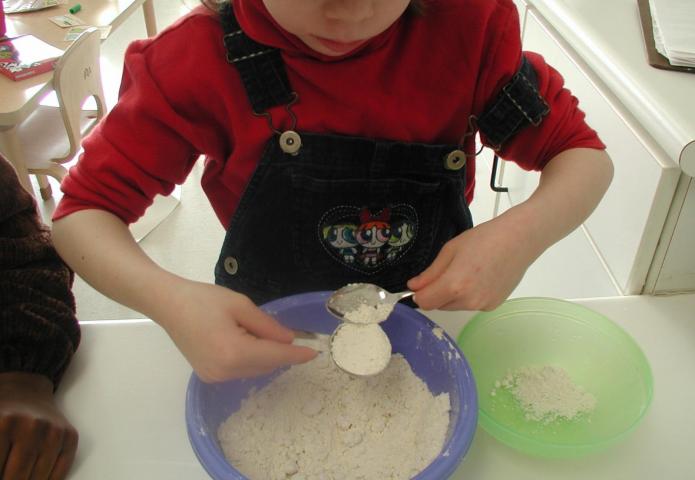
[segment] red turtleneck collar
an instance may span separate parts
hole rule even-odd
[[[232,0],[234,11],[240,25],[246,34],[254,40],[262,44],[277,48],[289,55],[304,56],[309,56],[325,62],[337,61],[372,51],[384,45],[402,23],[402,17],[395,22],[386,30],[355,50],[345,55],[339,56],[330,56],[314,51],[296,36],[286,31],[275,21],[266,8],[262,0]]]

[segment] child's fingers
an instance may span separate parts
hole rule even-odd
[[[37,456],[32,446],[27,444],[27,442],[21,443],[14,443],[8,455],[4,470],[5,478],[16,480],[29,480],[31,472],[32,472]]]
[[[408,288],[416,292],[428,285],[439,277],[444,273],[454,257],[455,253],[452,248],[448,248],[445,246],[437,256],[431,265],[418,275],[409,280],[407,284]]]
[[[291,343],[294,337],[292,331],[281,324],[270,315],[249,302],[250,306],[239,312],[236,319],[239,325],[247,331],[258,338],[272,340],[286,344]]]
[[[44,479],[49,478],[49,475],[53,468],[62,448],[64,433],[62,429],[55,428],[53,429],[49,429],[45,436],[41,450],[35,463],[31,478]]]
[[[67,430],[63,440],[63,447],[60,454],[56,460],[50,475],[49,480],[63,480],[66,478],[75,457],[78,443],[78,435],[76,430]]]
[[[446,275],[441,275],[421,289],[417,291],[415,298],[417,305],[424,310],[430,310],[439,309],[443,306],[448,304],[456,298],[451,287],[451,282]]]
[[[259,371],[268,372],[280,367],[308,362],[317,356],[317,352],[310,348],[284,344],[280,344],[271,340],[258,339],[249,345],[245,354],[246,364],[257,368]]]
[[[430,266],[419,275],[410,280],[407,284],[408,288],[416,292],[413,299],[420,308],[427,310],[438,308],[441,304],[446,303],[447,299],[438,299],[443,291],[441,286],[447,281],[443,279],[454,257],[454,253],[443,249]]]
[[[11,449],[11,444],[8,438],[10,436],[5,429],[0,427],[0,474],[2,474],[4,467],[9,456],[9,453]],[[0,425],[1,427],[4,425]]]

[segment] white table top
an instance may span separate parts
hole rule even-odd
[[[522,0],[540,13],[574,49],[654,139],[672,161],[678,163],[687,174],[695,177],[695,74],[657,69],[649,66],[641,26],[637,0]]]
[[[70,478],[74,480],[203,480],[209,478],[198,462],[189,444],[184,420],[185,392],[191,369],[166,334],[158,325],[146,320],[83,322],[83,340],[59,391],[59,404],[80,433],[79,451]],[[578,479],[692,479],[693,464],[692,447],[695,443],[695,388],[692,379],[695,362],[695,294],[669,297],[636,296],[577,300],[577,302],[608,316],[630,333],[644,351],[652,367],[655,383],[655,394],[651,408],[642,424],[627,440],[606,452],[575,460],[551,460],[528,457],[500,444],[479,427],[469,452],[452,479]],[[430,312],[429,316],[454,337],[472,316],[473,312]]]

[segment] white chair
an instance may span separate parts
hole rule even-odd
[[[64,164],[72,161],[79,154],[82,137],[87,134],[106,113],[106,104],[101,80],[100,61],[100,31],[95,28],[90,28],[80,35],[65,51],[56,64],[53,79],[53,85],[57,98],[59,107],[42,105],[25,120],[18,128],[18,134],[27,164],[28,173],[36,175],[42,199],[47,200],[53,196],[47,174],[60,182],[68,172]],[[90,98],[94,99],[96,109],[84,109]]]

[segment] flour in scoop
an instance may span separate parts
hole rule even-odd
[[[373,375],[382,371],[391,360],[391,344],[388,337],[379,324],[354,324],[344,323],[338,327],[333,336],[331,344],[331,353],[336,364],[345,371],[357,375]]]
[[[371,306],[362,302],[355,308],[344,313],[344,318],[345,320],[352,323],[363,324],[369,324],[378,323],[386,320],[394,309],[394,305],[390,303],[382,303],[375,306]]]
[[[422,380],[415,375],[406,360],[399,354],[394,355],[387,368],[378,376],[363,378],[353,377],[337,369],[327,354],[321,354],[314,361],[292,367],[277,377],[266,387],[253,393],[243,401],[240,409],[223,422],[218,431],[218,439],[228,461],[251,480],[408,480],[428,466],[441,452],[449,425],[450,399],[448,394],[433,395]]]
[[[596,400],[593,395],[574,383],[569,375],[563,368],[552,366],[534,366],[518,368],[518,370],[508,373],[504,379],[497,381],[491,395],[496,396],[500,388],[509,391],[520,404],[528,420],[549,423],[561,418],[573,420],[582,414],[590,413],[595,408]]]

